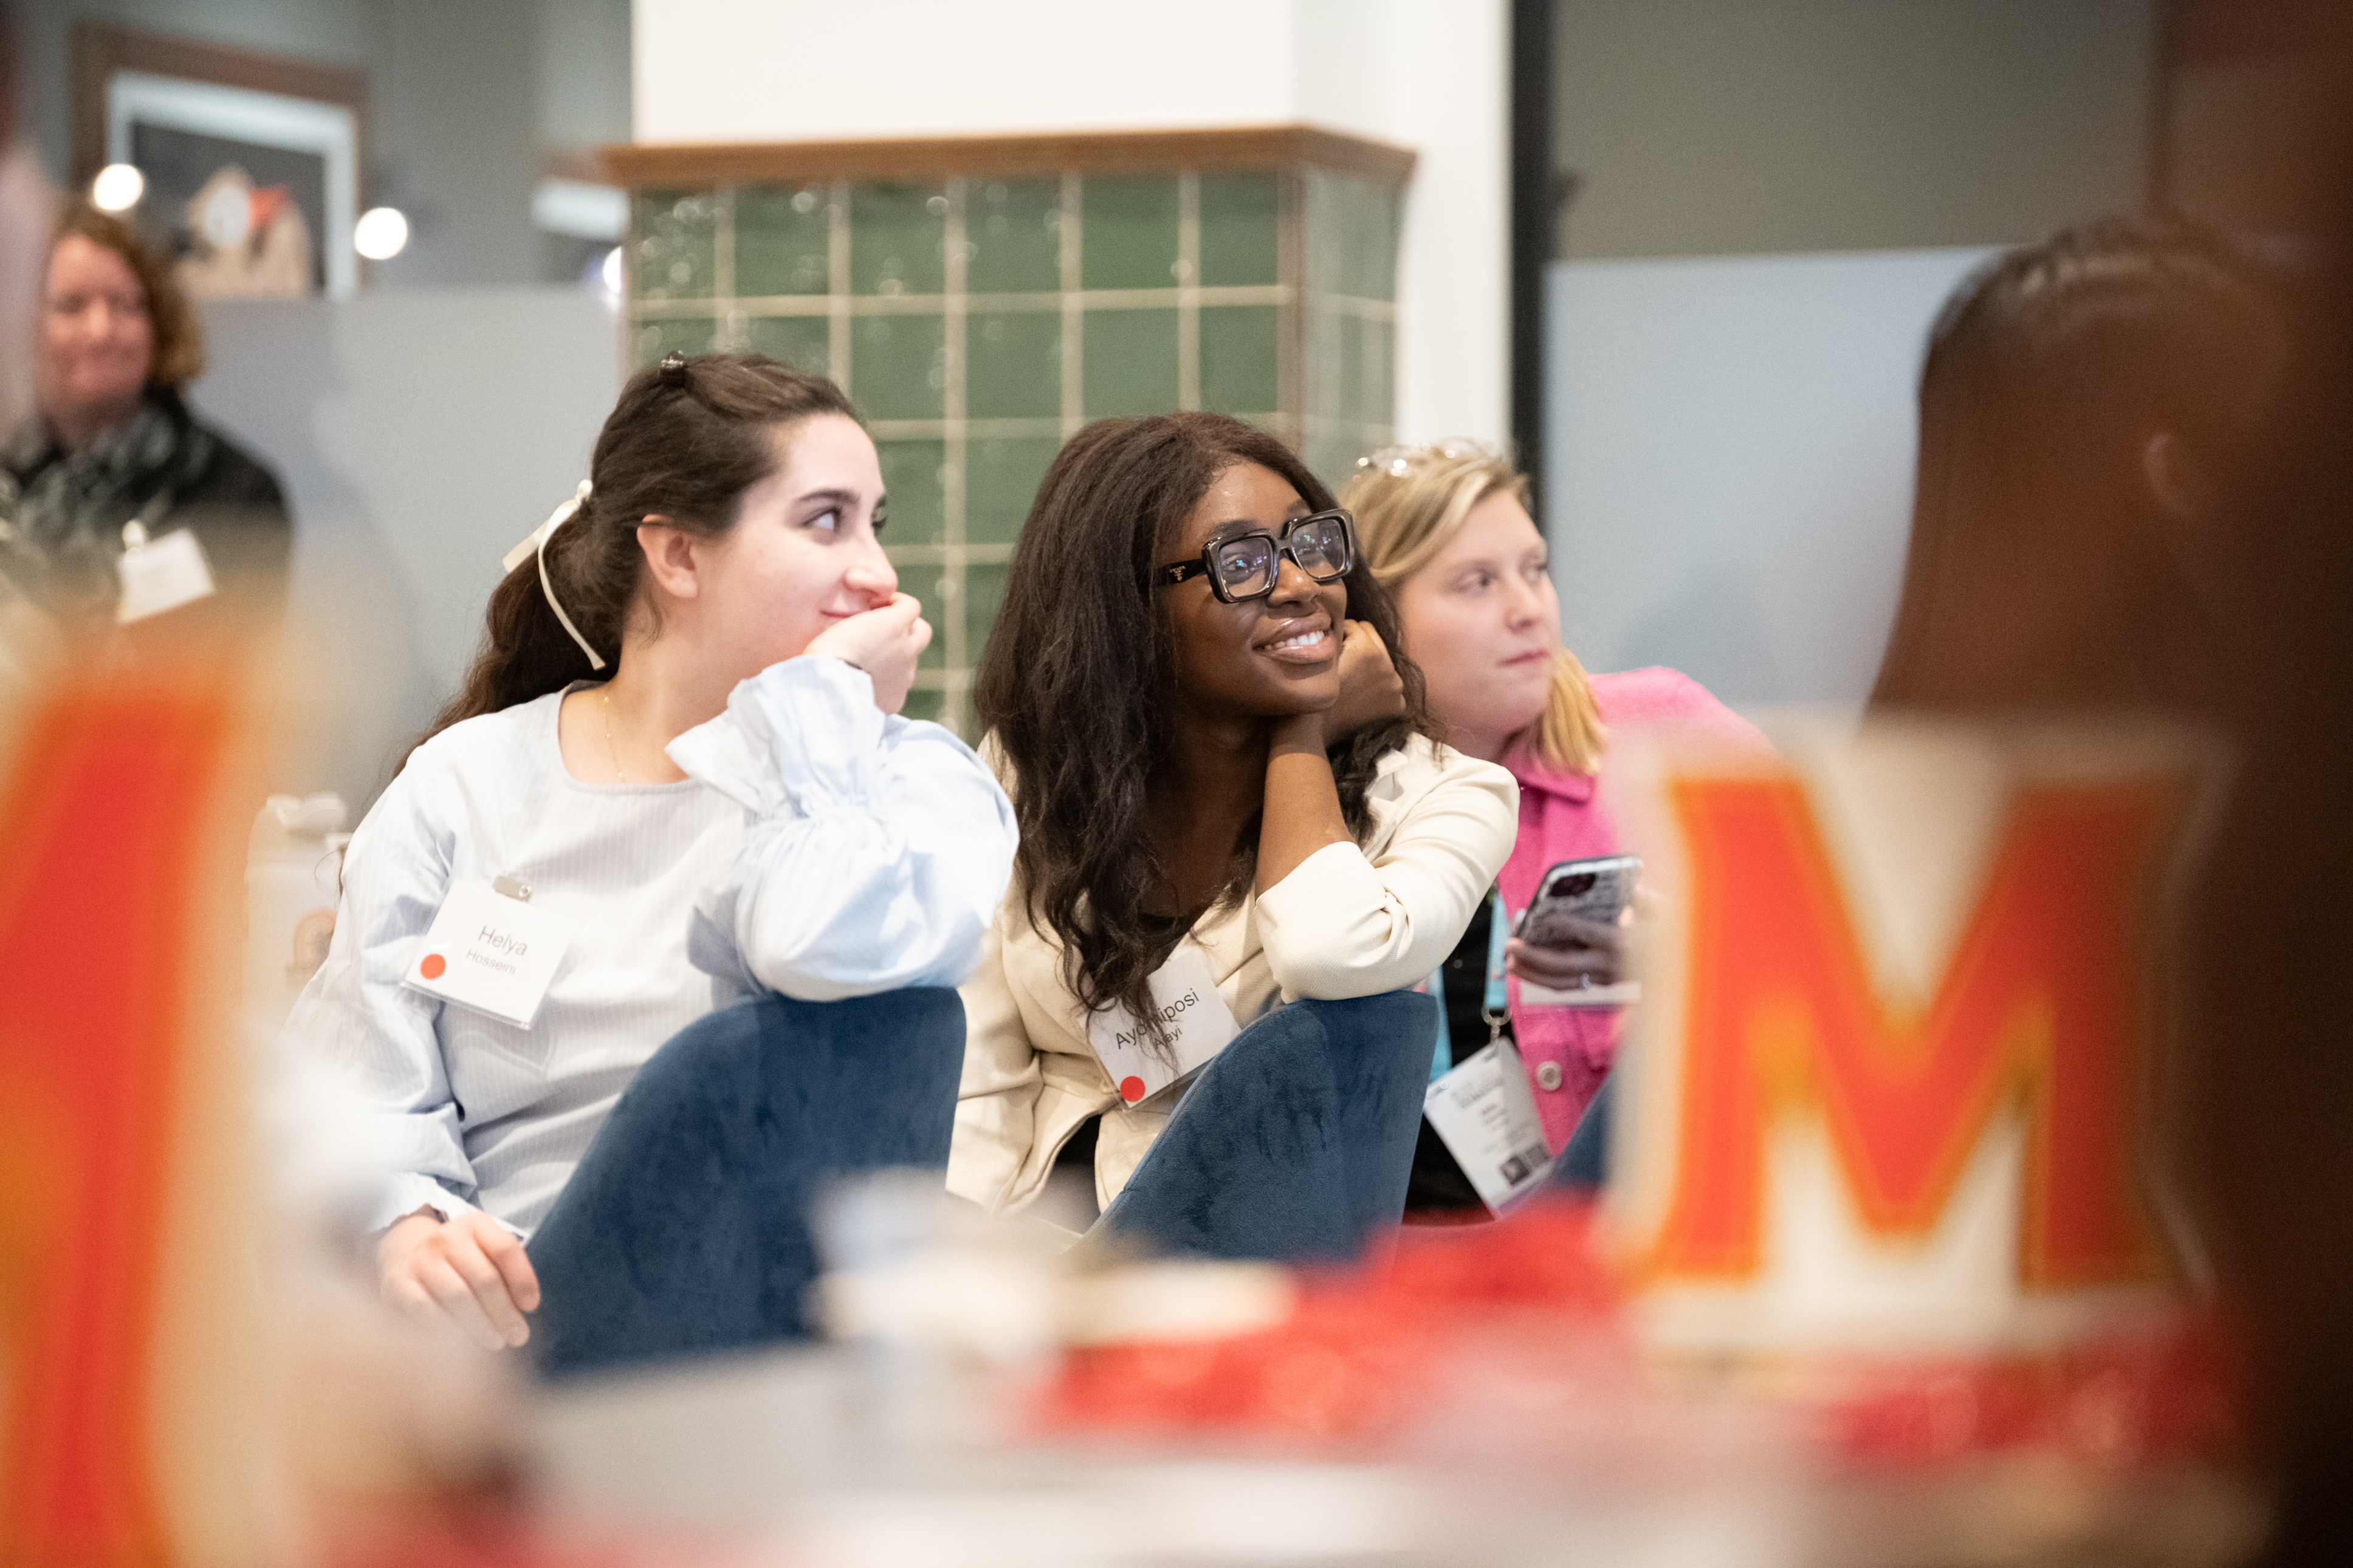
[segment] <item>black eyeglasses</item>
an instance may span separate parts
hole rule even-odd
[[[1282,558],[1288,556],[1314,582],[1327,584],[1343,578],[1353,567],[1353,520],[1346,510],[1336,508],[1287,522],[1279,536],[1262,530],[1231,536],[1208,545],[1198,559],[1164,565],[1154,573],[1154,584],[1175,584],[1206,573],[1217,599],[1229,604],[1266,597],[1276,588]]]

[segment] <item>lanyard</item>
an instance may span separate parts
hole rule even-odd
[[[1490,1027],[1490,1044],[1499,1037],[1507,1015],[1507,994],[1504,963],[1505,946],[1509,936],[1509,921],[1499,888],[1491,889],[1489,941],[1482,1012]],[[1434,1082],[1450,1069],[1453,1063],[1443,978],[1443,962],[1427,982],[1426,990],[1439,1004],[1438,1026],[1430,1078]]]

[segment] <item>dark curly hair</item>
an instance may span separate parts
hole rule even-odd
[[[623,631],[643,574],[644,557],[635,531],[651,512],[697,535],[721,537],[733,526],[742,495],[780,467],[776,429],[821,414],[856,417],[849,399],[830,380],[798,371],[758,353],[727,353],[689,358],[681,365],[643,369],[629,379],[598,435],[590,463],[591,496],[545,543],[549,582],[583,636],[613,666],[619,664]],[[435,718],[425,739],[461,721],[554,692],[592,673],[589,662],[547,604],[535,555],[526,555],[501,581],[490,598],[483,641],[461,689]]]
[[[1016,872],[1032,929],[1050,930],[1062,945],[1065,982],[1090,1012],[1120,1003],[1153,1027],[1147,982],[1183,934],[1143,908],[1165,875],[1146,819],[1146,784],[1171,746],[1174,647],[1147,582],[1168,539],[1229,467],[1256,463],[1282,476],[1313,509],[1331,508],[1333,494],[1281,440],[1229,416],[1190,413],[1097,422],[1071,438],[1047,472],[1014,552],[1006,597],[979,665],[975,693],[977,716],[1006,760],[1020,834]],[[1420,672],[1404,655],[1394,604],[1360,556],[1345,581],[1348,617],[1370,624],[1385,641],[1406,688],[1409,713],[1345,736],[1329,750],[1345,819],[1360,842],[1370,823],[1366,796],[1381,757],[1430,729]],[[1254,874],[1259,819],[1242,827],[1219,905],[1238,900]]]

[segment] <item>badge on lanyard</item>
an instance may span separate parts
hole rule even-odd
[[[119,593],[117,624],[130,624],[210,596],[216,589],[200,542],[190,530],[182,527],[150,542],[143,524],[135,519],[123,526],[124,552],[118,561]]]
[[[1149,982],[1151,999],[1166,1029],[1164,1050],[1153,1050],[1134,1014],[1119,1005],[1089,1016],[1089,1042],[1108,1071],[1123,1102],[1134,1106],[1186,1078],[1222,1050],[1240,1033],[1236,1020],[1218,991],[1205,954],[1194,944],[1186,941]]]
[[[573,932],[573,923],[552,911],[532,908],[529,887],[502,876],[493,884],[454,882],[432,924],[409,962],[403,982],[409,987],[529,1030]]]
[[[1495,1214],[1502,1215],[1541,1185],[1553,1163],[1521,1057],[1511,1040],[1498,1038],[1430,1084],[1425,1094],[1425,1115],[1483,1202]]]

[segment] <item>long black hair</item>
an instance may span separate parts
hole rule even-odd
[[[619,665],[623,632],[642,577],[644,559],[636,529],[649,513],[699,536],[718,537],[733,528],[744,493],[778,468],[783,454],[774,434],[781,427],[820,414],[856,415],[836,384],[754,353],[732,353],[694,357],[640,371],[629,379],[600,432],[591,458],[591,494],[545,543],[549,584],[580,633],[612,668]],[[548,605],[535,555],[526,555],[500,583],[489,603],[483,642],[459,693],[437,714],[425,738],[464,720],[546,695],[592,673],[591,664]]]
[[[1011,560],[1007,595],[979,666],[975,694],[977,715],[1006,759],[1020,835],[1016,878],[1033,928],[1042,924],[1062,943],[1065,982],[1090,1011],[1119,1002],[1150,1023],[1147,981],[1181,933],[1144,910],[1165,874],[1146,819],[1146,784],[1172,745],[1173,647],[1147,584],[1167,541],[1227,468],[1252,462],[1281,475],[1312,509],[1333,506],[1332,492],[1278,439],[1229,416],[1193,413],[1098,422],[1072,437],[1046,474]],[[1408,692],[1408,712],[1339,740],[1329,751],[1345,818],[1360,841],[1371,824],[1366,796],[1381,758],[1429,727],[1421,674],[1404,654],[1395,607],[1360,556],[1345,582],[1348,617],[1370,624],[1386,643]],[[1240,834],[1222,901],[1240,898],[1254,870],[1259,826],[1254,816]]]
[[[2284,328],[2270,289],[2218,239],[2177,220],[2153,224],[2107,218],[1998,256],[1955,291],[1933,328],[1919,384],[1919,447],[1911,535],[1903,594],[1872,702],[1963,710],[2008,706],[2168,706],[2189,697],[2209,658],[2192,568],[2168,543],[2179,526],[2166,515],[2143,466],[2152,435],[2172,433],[2198,469],[2223,472],[2262,421],[2285,355]]]

